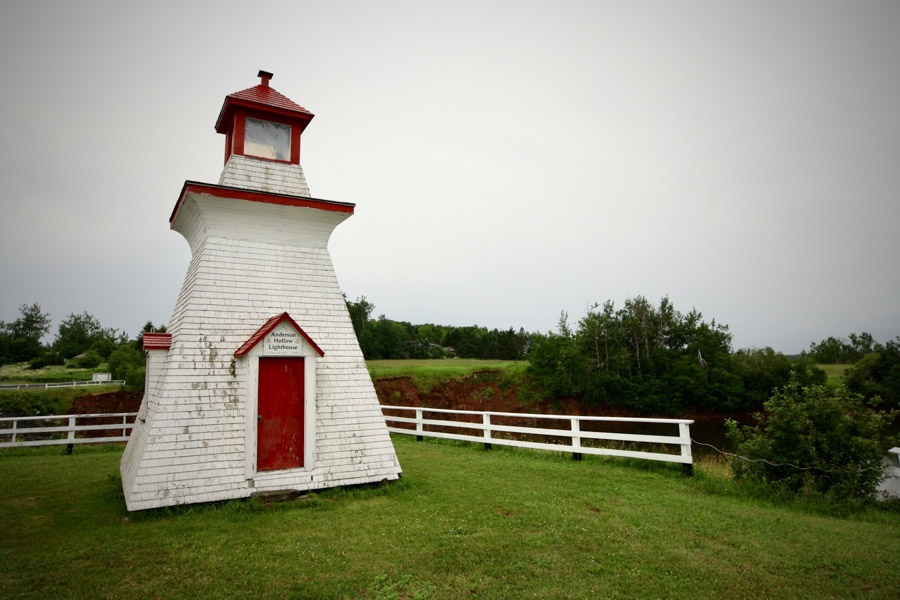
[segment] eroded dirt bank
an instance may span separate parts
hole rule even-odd
[[[143,392],[132,392],[121,390],[98,394],[87,394],[75,398],[69,410],[70,414],[87,414],[133,412],[137,412],[140,407]]]
[[[381,378],[374,382],[380,404],[448,409],[502,412],[519,412],[592,416],[655,416],[676,418],[672,415],[639,415],[627,408],[590,404],[582,404],[571,398],[522,402],[518,386],[501,386],[488,374],[475,373],[463,380],[452,380],[438,385],[427,391],[420,390],[410,377]],[[741,421],[749,419],[751,415],[733,415],[702,413],[697,412],[676,416],[680,418],[724,420],[727,416]]]

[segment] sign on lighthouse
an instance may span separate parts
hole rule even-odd
[[[193,253],[166,334],[146,334],[147,372],[145,395],[120,467],[128,510],[246,497],[261,492],[310,490],[396,479],[402,474],[326,246],[334,228],[354,213],[354,204],[312,198],[300,162],[301,136],[314,115],[269,86],[273,74],[260,70],[260,84],[226,96],[214,129],[225,136],[225,166],[217,184],[185,181],[170,218],[170,227],[185,237]]]

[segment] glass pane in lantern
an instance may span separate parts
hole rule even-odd
[[[290,160],[291,129],[289,125],[281,124],[248,117],[245,122],[244,154],[285,161]]]

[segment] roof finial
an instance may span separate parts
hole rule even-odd
[[[259,70],[258,77],[260,77],[261,81],[260,85],[265,87],[269,87],[269,82],[273,76],[273,73],[268,72],[263,70]]]

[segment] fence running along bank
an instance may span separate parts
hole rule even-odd
[[[414,417],[384,413],[390,433],[414,435],[418,438],[431,437],[482,443],[489,449],[494,444],[571,453],[577,461],[583,454],[604,455],[680,463],[687,472],[691,472],[693,463],[691,449],[690,425],[695,421],[681,419],[607,417],[491,412],[382,405],[382,411],[414,413]],[[588,429],[587,425],[594,427],[601,423],[634,424],[656,424],[677,426],[678,435],[652,435]],[[650,444],[678,447],[678,453],[634,449],[601,447],[583,444],[587,440],[613,441],[628,444]],[[508,424],[524,420],[568,422],[569,429]],[[474,418],[474,421],[425,418],[433,413],[440,415],[452,415],[458,418]],[[480,431],[480,434],[447,432],[447,428],[458,430]],[[568,439],[568,443],[553,441],[534,441],[535,438]],[[391,423],[400,423],[404,426],[391,426]],[[518,435],[518,439],[507,434]]]
[[[84,381],[62,382],[41,383],[29,384],[0,384],[0,390],[46,389],[69,387],[96,386],[101,385],[125,385],[126,380],[107,380],[105,381]]]
[[[70,446],[78,444],[122,442],[128,441],[137,412],[118,413],[38,416],[0,418],[0,448],[54,445],[65,445]],[[94,432],[116,430],[120,435],[94,437],[84,432]],[[116,420],[112,423],[97,422],[97,419]],[[63,421],[64,425],[51,424],[55,421]]]
[[[533,449],[568,452],[578,461],[583,454],[615,456],[678,463],[689,473],[692,469],[690,426],[694,420],[675,419],[608,417],[472,411],[384,405],[381,410],[414,413],[412,417],[383,414],[391,433],[466,441],[482,443],[488,448],[495,444]],[[137,412],[0,418],[0,448],[52,445],[68,445],[127,441]],[[600,423],[669,425],[677,427],[678,435],[652,435],[588,429],[586,425],[595,426]],[[618,442],[625,444],[653,444],[654,451],[624,448],[599,447],[582,443],[590,440]],[[426,418],[426,414],[451,415],[455,418],[474,418],[475,421]],[[117,430],[121,435],[93,437],[84,432]],[[528,421],[551,421],[548,427],[508,423]],[[660,447],[678,447],[678,453],[655,452]],[[569,429],[552,427],[552,421],[567,423]],[[99,419],[116,419],[114,423],[97,423]],[[465,430],[481,432],[475,436]],[[569,443],[559,443],[560,438],[567,439]],[[45,424],[64,421],[63,425]],[[457,434],[445,430],[463,430]],[[534,441],[548,438],[552,441]],[[391,426],[393,422],[404,426]]]

